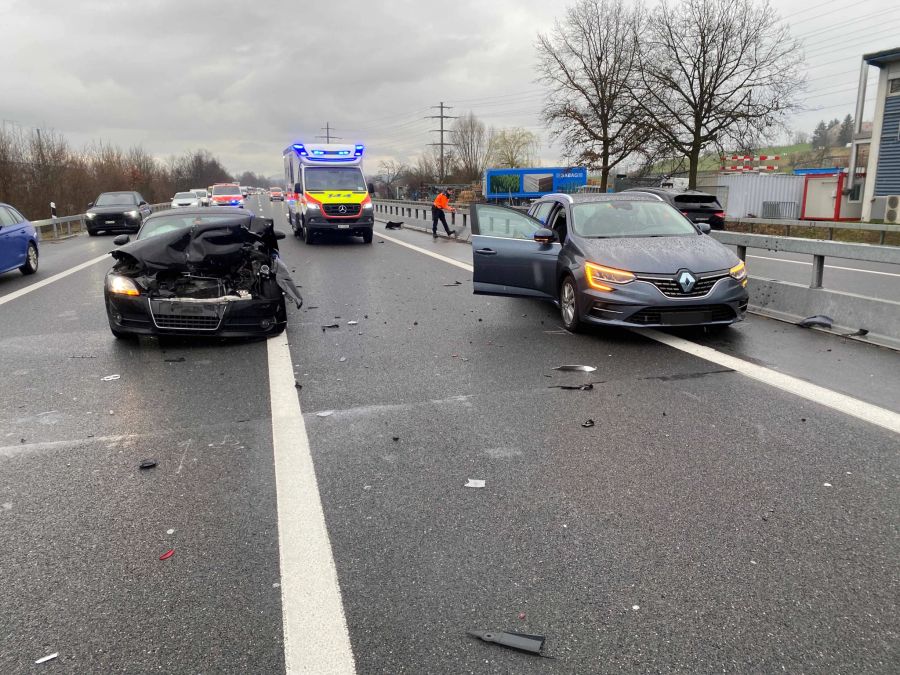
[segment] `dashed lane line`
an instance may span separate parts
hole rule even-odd
[[[746,376],[768,385],[896,433],[900,435],[900,414],[780,372],[754,364],[703,345],[672,335],[655,330],[635,329],[634,332],[696,357],[734,370]],[[473,266],[379,233],[385,240],[472,272]]]
[[[314,468],[309,441],[296,389],[288,340],[286,332],[267,341],[274,461],[275,465],[285,663],[287,673],[301,673],[339,675],[355,673],[355,665],[336,570]]]
[[[0,305],[2,305],[71,275],[104,260],[109,260],[109,254],[107,253],[87,261],[47,278],[15,291],[9,293],[0,297]]]

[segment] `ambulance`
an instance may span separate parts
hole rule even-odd
[[[369,188],[362,171],[363,146],[347,144],[314,144],[293,143],[284,150],[283,155],[288,218],[294,234],[311,246],[321,234],[330,233],[361,237],[367,245],[373,241],[374,211]]]

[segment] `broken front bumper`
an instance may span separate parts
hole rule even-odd
[[[208,300],[182,299],[152,299],[146,295],[136,296],[123,296],[105,292],[106,308],[110,326],[116,332],[138,335],[178,335],[232,337],[247,337],[277,334],[284,330],[287,321],[284,297],[273,299],[243,298],[220,298]]]

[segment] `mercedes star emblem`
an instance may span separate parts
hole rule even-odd
[[[342,205],[338,209],[341,214],[346,213],[347,209],[346,206]]]

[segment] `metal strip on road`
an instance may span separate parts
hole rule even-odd
[[[342,674],[355,673],[355,665],[342,603],[338,579],[312,459],[310,446],[295,384],[287,332],[267,341],[274,461],[275,465],[285,663],[287,673]]]
[[[705,346],[672,335],[649,329],[634,329],[633,332],[712,363],[732,369],[755,380],[891,431],[900,435],[900,414],[780,372],[760,366]],[[473,266],[432,252],[411,244],[380,234],[383,239],[472,272]]]
[[[13,292],[0,296],[0,305],[4,304],[32,292],[61,279],[106,259],[109,259],[109,254],[106,253],[101,256],[87,261],[50,277]]]

